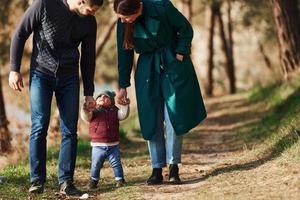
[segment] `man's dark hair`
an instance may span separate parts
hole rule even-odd
[[[103,0],[87,0],[90,1],[91,5],[93,5],[102,6],[103,4]]]

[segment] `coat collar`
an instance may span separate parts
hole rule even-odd
[[[158,15],[158,13],[156,7],[153,2],[145,0],[143,2],[143,15],[146,17],[157,17]]]
[[[138,20],[135,25],[134,36],[134,37],[139,38],[148,39],[154,36],[156,36],[159,29],[160,21],[158,17],[158,13],[156,8],[154,4],[153,6],[153,3],[147,1],[143,1],[144,9],[143,7],[143,12],[139,19]],[[149,35],[150,32],[153,35]]]

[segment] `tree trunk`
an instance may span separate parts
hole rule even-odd
[[[118,20],[118,18],[113,18],[109,24],[108,24],[97,42],[96,53],[96,58],[100,55],[105,45],[109,39],[110,36]]]
[[[228,46],[229,50],[229,54],[232,60],[233,66],[233,71],[234,69],[234,58],[233,47],[234,49],[233,35],[232,37],[233,31],[232,23],[231,12],[231,1],[233,0],[227,0],[227,13],[228,21],[227,19],[228,23],[228,38],[229,44]]]
[[[192,12],[192,0],[181,0],[181,5],[182,9],[181,9],[183,14],[188,20],[189,21],[191,22],[192,16],[193,15]]]
[[[1,75],[0,78],[0,153],[6,153],[11,151],[11,142],[10,144],[11,138],[11,134],[8,129],[7,124],[8,126],[8,121],[6,115],[4,103],[3,92],[2,92]]]
[[[275,21],[279,43],[280,51],[280,55],[281,65],[285,76],[286,76],[297,68],[299,68],[300,54],[300,22],[298,6],[298,0],[270,0],[272,6],[273,12],[273,16]]]
[[[233,59],[233,55],[231,55],[230,44],[230,43],[226,38],[224,26],[224,22],[223,22],[221,10],[220,7],[221,7],[220,5],[217,9],[216,14],[218,20],[220,32],[220,36],[222,43],[222,49],[225,56],[226,64],[226,71],[229,81],[229,88],[230,94],[234,94],[236,92],[236,88],[235,81],[236,83],[234,64]]]
[[[208,65],[208,72],[207,70],[208,81],[206,87],[206,95],[210,97],[213,96],[213,83],[214,85],[213,74],[214,64],[213,60],[214,50],[214,31],[216,15],[216,7],[215,3],[212,3],[210,7],[211,12],[210,21],[209,35],[208,50],[208,61],[207,59]]]
[[[233,34],[233,30],[231,14],[231,4],[232,0],[227,0],[227,8],[228,26],[228,50],[230,62],[230,64],[228,67],[229,74],[228,77],[230,80],[230,93],[235,93],[236,91],[236,83],[235,70],[234,53],[234,47]]]

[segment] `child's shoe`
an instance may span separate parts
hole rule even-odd
[[[89,188],[90,189],[97,189],[97,187],[98,181],[93,179],[90,179]]]
[[[123,186],[127,183],[126,182],[124,178],[116,181],[116,186],[114,187],[118,188]]]

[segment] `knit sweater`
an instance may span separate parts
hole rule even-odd
[[[81,45],[81,54],[80,65],[83,82],[85,96],[92,96],[94,91],[94,82],[93,84],[95,68],[95,46],[96,40],[97,24],[94,16],[79,17],[75,12],[71,12],[65,0],[35,0],[31,6],[27,9],[20,22],[14,34],[11,45],[10,60],[10,67],[11,71],[19,72],[21,67],[21,61],[25,43],[32,32],[34,33],[33,38],[33,47],[31,59],[31,70],[37,70],[55,77],[58,76],[78,73],[80,53],[78,49],[79,45]]]

